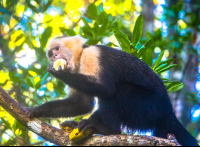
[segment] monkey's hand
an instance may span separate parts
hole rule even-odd
[[[28,117],[32,119],[33,118],[38,118],[39,116],[39,109],[36,107],[32,108],[26,108],[26,109],[28,112],[27,111]]]
[[[82,121],[78,123],[78,127],[74,129],[73,130],[70,134],[69,137],[70,141],[77,142],[78,142],[84,139],[90,135],[92,134],[95,123],[91,120],[82,120]]]
[[[72,121],[66,121],[61,124],[59,124],[60,128],[65,131],[69,133],[71,133],[73,130],[74,129],[78,126],[78,122]]]
[[[55,63],[50,63],[48,67],[47,71],[55,77],[58,78],[62,76],[63,71],[61,70],[58,71],[53,68],[53,64]]]
[[[55,77],[58,78],[64,77],[62,76],[64,75],[68,72],[70,71],[68,69],[62,70],[62,69],[57,71],[57,70],[54,69],[53,64],[55,63],[50,63],[48,67],[47,71]]]
[[[78,125],[79,130],[83,132],[83,134],[89,129],[90,129],[94,130],[96,125],[96,122],[92,121],[94,120],[85,119],[81,121],[80,121]]]

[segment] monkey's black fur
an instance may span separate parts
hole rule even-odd
[[[80,115],[91,111],[93,106],[93,97],[98,95],[99,103],[99,109],[87,120],[82,120],[78,125],[79,129],[84,131],[89,128],[93,128],[95,133],[106,135],[113,134],[120,134],[121,125],[126,126],[131,129],[143,131],[152,130],[154,131],[154,136],[166,138],[169,133],[174,134],[178,142],[182,145],[198,145],[194,137],[188,132],[186,130],[177,119],[174,113],[165,87],[162,81],[148,65],[136,57],[124,52],[106,46],[96,45],[96,46],[100,51],[100,66],[101,68],[99,76],[100,82],[95,78],[78,73],[72,73],[64,71],[56,71],[52,68],[52,64],[50,64],[48,70],[51,74],[60,79],[71,87],[81,92],[64,100],[49,102],[37,107],[30,109],[29,115],[33,115],[35,117],[66,117]]]

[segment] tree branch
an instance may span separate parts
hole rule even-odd
[[[10,95],[6,93],[4,89],[0,86],[0,106],[1,106],[18,121],[24,126],[28,128],[31,132],[32,131],[44,139],[53,143],[57,145],[63,145],[61,146],[70,145],[90,145],[94,146],[101,145],[118,145],[123,146],[121,145],[128,146],[164,146],[162,145],[171,146],[175,146],[179,145],[174,137],[171,137],[174,135],[170,135],[169,134],[168,139],[164,139],[155,137],[142,136],[136,135],[118,135],[102,136],[98,136],[96,135],[85,141],[80,144],[76,144],[70,141],[69,140],[69,133],[68,133],[64,131],[53,127],[42,121],[38,119],[33,119],[31,120],[27,115],[27,110],[14,100]]]

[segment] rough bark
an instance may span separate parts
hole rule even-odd
[[[70,145],[88,145],[97,146],[101,145],[106,146],[110,145],[131,146],[164,146],[162,145],[169,146],[177,146],[179,145],[173,135],[168,135],[168,139],[153,137],[134,135],[118,135],[102,136],[94,135],[88,139],[81,143],[77,144],[76,144],[68,140],[69,133],[53,127],[42,121],[38,119],[33,119],[31,120],[27,115],[27,110],[24,108],[18,103],[8,94],[4,91],[2,87],[0,87],[0,106],[1,106],[18,121],[23,125],[44,139],[53,143],[57,145],[63,145],[61,146]]]

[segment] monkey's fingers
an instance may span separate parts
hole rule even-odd
[[[77,142],[81,141],[82,140],[88,136],[92,133],[93,129],[91,129],[91,128],[87,130],[83,133],[82,131],[80,132],[79,133],[79,129],[78,128],[74,129],[70,134],[69,137],[70,141]]]
[[[65,131],[69,133],[71,133],[73,130],[74,129],[78,126],[78,122],[72,121],[66,121],[61,124],[59,124],[60,128]]]
[[[67,132],[70,133],[74,130],[68,126],[64,127],[60,124],[59,125],[62,131],[63,130]]]
[[[28,117],[31,118],[33,118],[34,117],[33,112],[33,108],[26,108]]]

